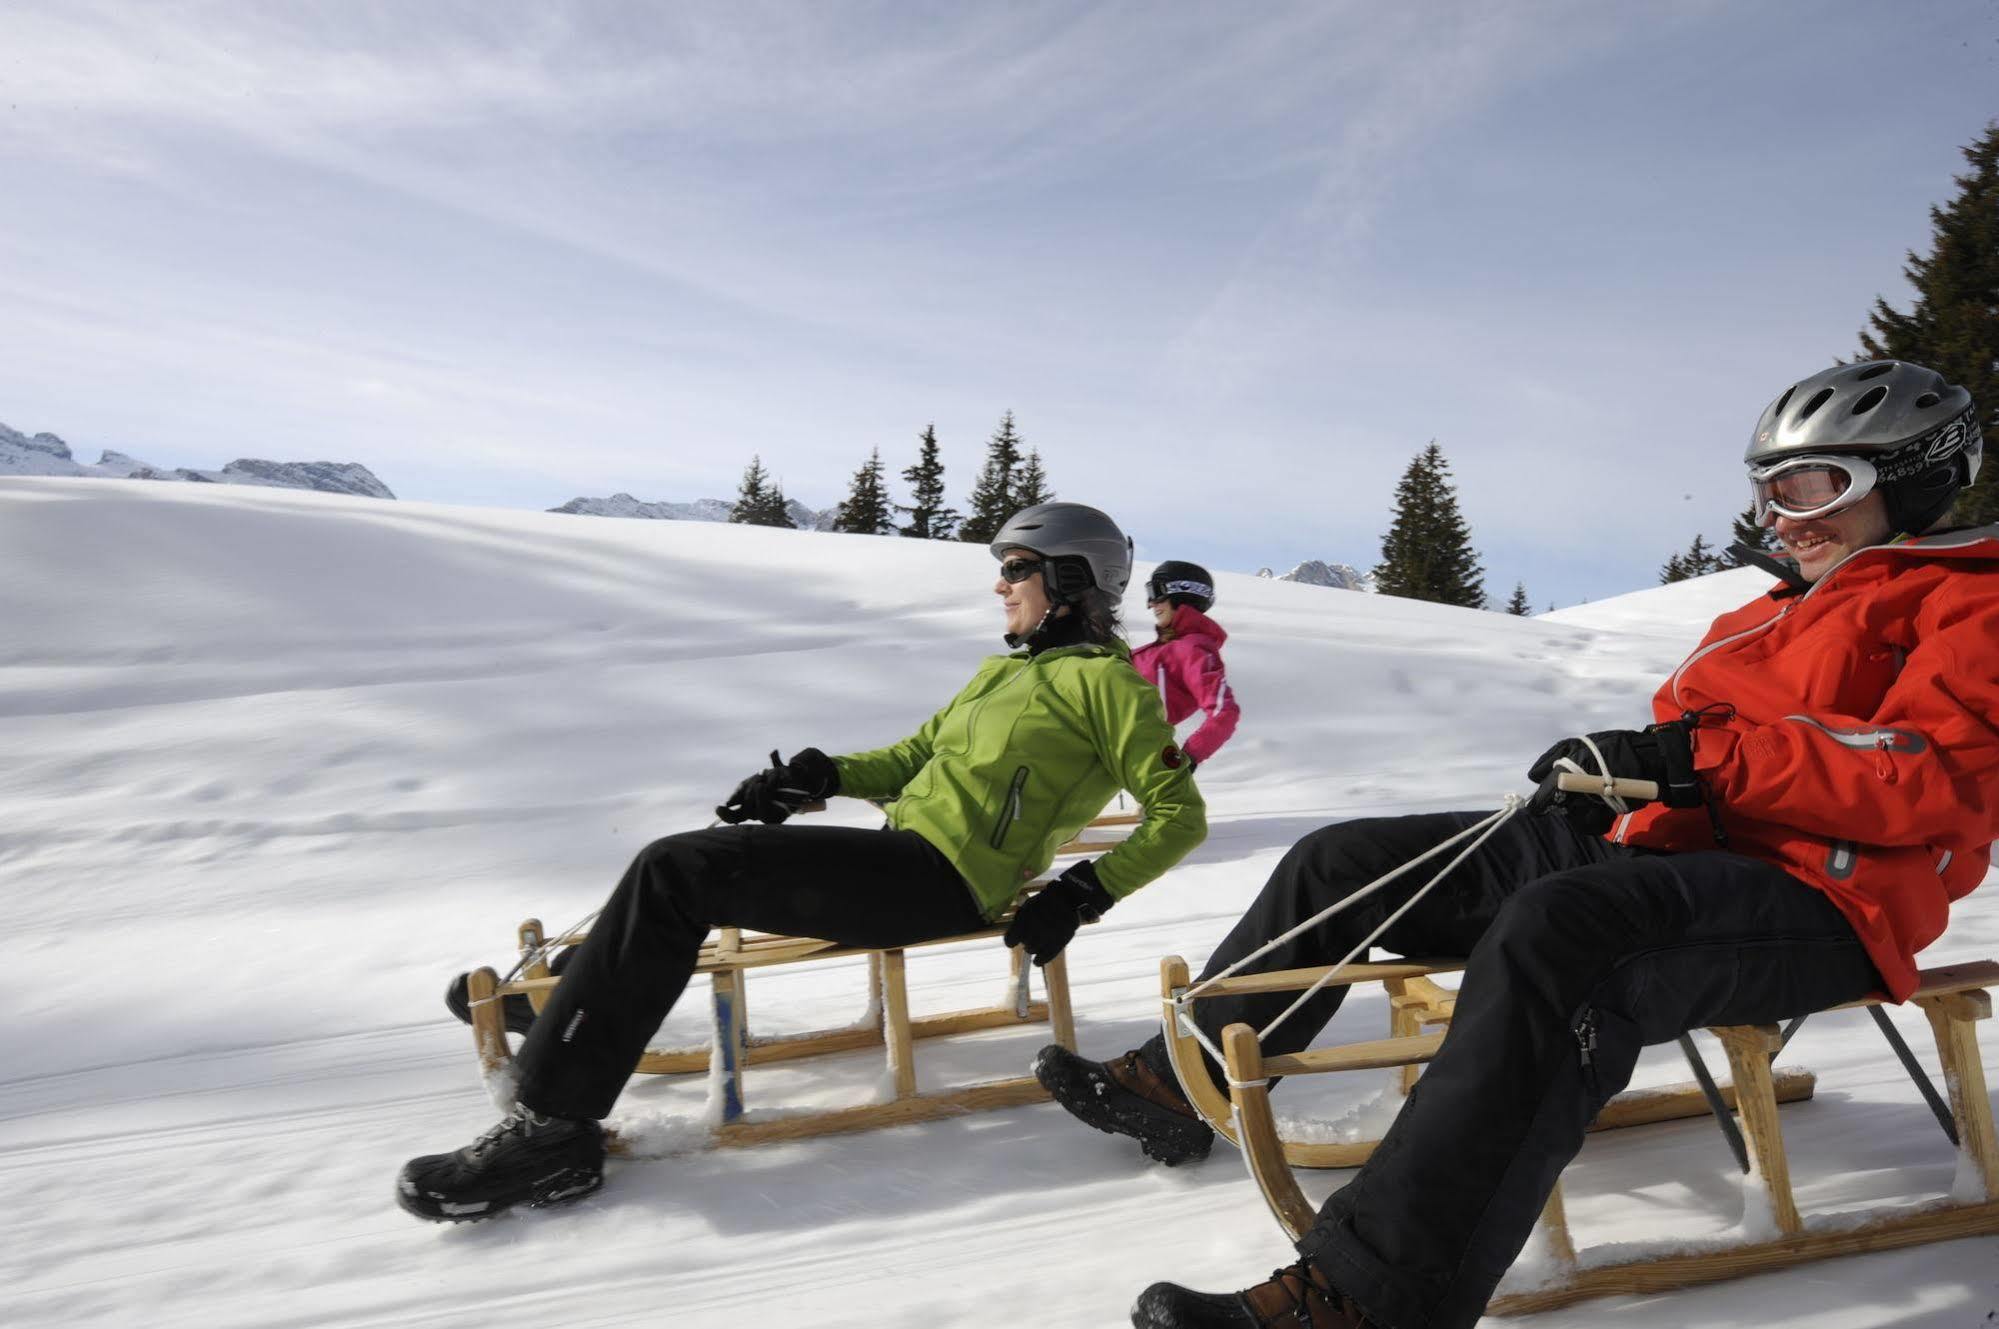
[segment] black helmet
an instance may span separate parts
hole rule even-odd
[[[1131,542],[1106,513],[1084,504],[1058,501],[1034,505],[1016,513],[1003,524],[990,545],[991,553],[1000,559],[1008,548],[1029,548],[1049,562],[1044,582],[1056,604],[1071,600],[1092,589],[1103,591],[1114,605],[1125,593],[1131,570]]]
[[[1210,609],[1217,598],[1211,574],[1200,565],[1180,560],[1166,560],[1157,565],[1146,586],[1146,598],[1148,604],[1164,599],[1176,606],[1189,605],[1204,613]]]
[[[1744,459],[1749,468],[1760,520],[1773,509],[1784,510],[1781,494],[1787,473],[1823,467],[1838,471],[1826,492],[1839,491],[1810,513],[1831,513],[1863,499],[1870,492],[1881,491],[1892,530],[1919,535],[1946,512],[1955,496],[1978,476],[1982,455],[1982,439],[1975,405],[1967,389],[1950,384],[1935,370],[1899,360],[1877,360],[1837,366],[1797,382],[1763,411]]]

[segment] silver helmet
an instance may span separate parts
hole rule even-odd
[[[1062,602],[1092,588],[1104,592],[1114,602],[1124,597],[1132,565],[1132,543],[1106,513],[1085,504],[1058,501],[1033,505],[1014,514],[1002,526],[989,547],[997,559],[1009,548],[1026,548],[1043,556],[1050,563],[1044,580],[1053,598]]]
[[[1836,366],[1794,383],[1762,412],[1745,457],[1754,485],[1812,459],[1860,461],[1863,480],[1852,485],[1848,502],[1858,501],[1870,489],[1883,493],[1892,529],[1919,534],[1945,513],[1958,492],[1975,480],[1981,466],[1982,442],[1976,408],[1968,391],[1926,367],[1898,360],[1876,360]],[[1834,502],[1826,511],[1847,505]]]

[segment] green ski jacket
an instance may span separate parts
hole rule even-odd
[[[1123,644],[1074,646],[988,658],[964,690],[909,738],[885,748],[835,757],[842,795],[895,801],[887,808],[891,826],[917,832],[945,855],[965,878],[988,920],[1003,912],[1022,887],[1050,866],[1056,850],[1099,814],[1121,787],[1137,797],[1144,817],[1129,837],[1095,861],[1099,881],[1114,898],[1122,898],[1159,876],[1205,838],[1205,807],[1155,691],[1130,665]]]

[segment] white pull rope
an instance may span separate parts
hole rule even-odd
[[[1427,895],[1451,870],[1476,850],[1525,805],[1518,795],[1508,795],[1502,809],[1468,830],[1482,832],[1468,845],[1365,938],[1300,994],[1290,1005],[1258,1033],[1259,1042],[1269,1037],[1271,1033],[1344,970],[1356,957],[1365,953],[1379,937]],[[1463,837],[1462,833],[1444,844],[1450,844]]]
[[[1263,945],[1216,974],[1202,980],[1177,1000],[1183,1004],[1199,996],[1210,986],[1235,974],[1258,959],[1319,925],[1393,881],[1411,869],[1435,857],[1459,842],[1495,826],[1511,815],[1525,803],[1518,795],[1507,795],[1501,810],[1453,835]]]

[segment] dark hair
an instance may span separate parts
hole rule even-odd
[[[1120,615],[1120,600],[1105,591],[1093,587],[1075,595],[1068,601],[1074,614],[1080,619],[1084,640],[1099,645],[1110,645],[1122,640],[1124,635]]]

